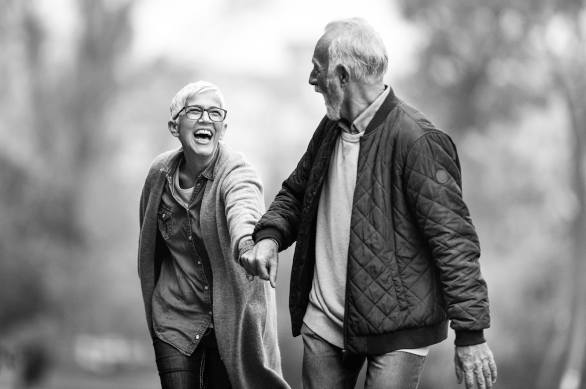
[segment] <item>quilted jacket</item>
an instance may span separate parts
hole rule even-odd
[[[361,141],[351,221],[344,322],[344,348],[347,353],[378,354],[406,348],[418,348],[440,342],[447,337],[448,319],[456,333],[456,346],[484,343],[483,329],[489,328],[489,307],[486,284],[481,275],[479,262],[480,250],[478,238],[462,196],[460,166],[455,146],[448,135],[438,129],[420,112],[399,99],[391,92],[366,129]],[[304,155],[291,175],[286,179],[272,204],[256,226],[253,236],[255,241],[267,238],[275,238],[281,251],[296,242],[291,278],[289,303],[293,335],[298,336],[308,304],[315,264],[315,233],[319,199],[335,143],[340,131],[337,122],[324,117],[315,132]]]

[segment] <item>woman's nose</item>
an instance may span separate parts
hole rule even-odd
[[[212,122],[212,121],[209,116],[209,114],[207,110],[204,110],[199,120],[200,122],[204,122],[204,121],[208,122]],[[206,117],[207,115],[207,119],[205,119]]]

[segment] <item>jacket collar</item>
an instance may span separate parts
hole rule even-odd
[[[389,90],[389,94],[380,107],[367,127],[365,131],[364,136],[368,135],[370,133],[381,125],[389,114],[396,106],[400,101],[396,96],[392,88],[388,86]]]

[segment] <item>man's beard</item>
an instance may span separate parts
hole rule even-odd
[[[335,75],[328,75],[326,82],[327,92],[322,93],[324,98],[327,111],[326,115],[329,119],[334,120],[340,120],[340,113],[342,105],[343,95],[343,91],[339,83],[336,79]]]

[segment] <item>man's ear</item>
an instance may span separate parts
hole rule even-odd
[[[169,121],[168,124],[168,128],[170,132],[174,137],[178,137],[179,135],[177,123],[173,121]]]
[[[337,78],[338,76],[340,83],[340,85],[343,87],[347,85],[349,83],[350,79],[350,70],[346,65],[340,64],[336,67]]]

